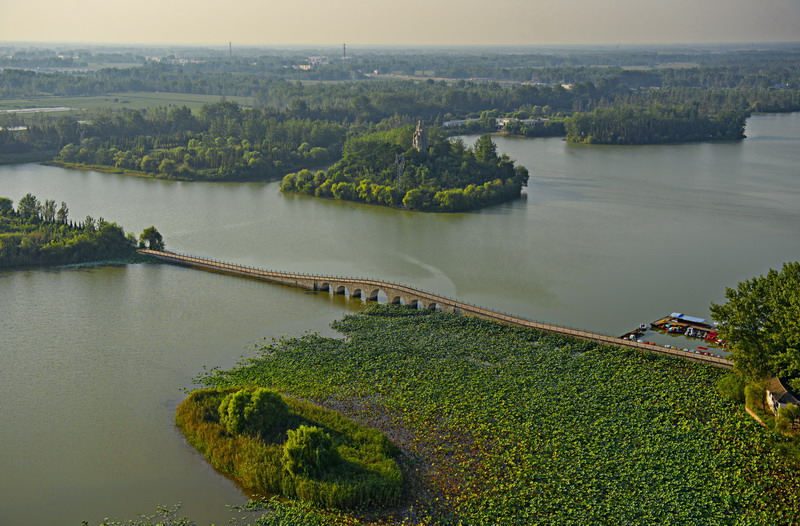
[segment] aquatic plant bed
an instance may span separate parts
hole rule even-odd
[[[380,517],[354,514],[357,520],[438,524],[790,524],[800,515],[800,475],[797,459],[779,455],[780,443],[789,440],[759,426],[742,409],[718,395],[713,382],[726,372],[698,363],[520,329],[478,319],[379,305],[362,314],[350,315],[332,325],[346,336],[343,340],[310,335],[264,345],[259,355],[228,371],[212,371],[199,379],[208,386],[258,385],[312,400],[386,432],[403,453],[398,458],[412,488],[394,513]]]
[[[355,423],[335,411],[283,396],[267,389],[234,387],[225,389],[203,389],[192,392],[176,410],[176,423],[191,444],[198,449],[215,468],[233,477],[247,489],[264,494],[279,494],[300,499],[326,508],[361,509],[378,508],[396,504],[402,494],[402,474],[393,458],[398,452],[383,433]]]

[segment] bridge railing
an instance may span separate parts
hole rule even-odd
[[[392,281],[346,276],[314,274],[298,272],[289,272],[228,263],[212,258],[206,258],[170,251],[162,251],[142,250],[141,252],[157,256],[210,264],[212,266],[247,272],[256,272],[275,275],[275,277],[290,278],[312,279],[318,281],[342,281],[359,282],[380,288],[382,286],[395,289],[404,289],[412,294],[421,294],[427,296],[432,300],[458,308],[464,307],[469,310],[476,311],[482,311],[485,315],[498,319],[506,318],[512,322],[521,321],[540,326],[544,331],[549,328],[561,330],[563,334],[574,333],[590,338],[595,336],[609,339],[609,344],[621,345],[648,350],[654,350],[668,354],[730,366],[731,362],[724,358],[713,355],[699,355],[690,351],[678,348],[627,341],[617,336],[606,333],[596,332],[556,323],[540,321],[452,298],[439,294]]]
[[[499,315],[542,325],[555,327],[585,333],[591,332],[576,327],[534,319],[507,312],[457,299],[434,292],[383,279],[366,278],[353,276],[315,274],[300,272],[290,272],[230,263],[212,258],[206,258],[170,251],[162,251],[168,255],[174,255],[191,260],[198,260],[237,269],[249,270],[274,274],[284,277],[299,277],[307,279],[334,281],[344,281],[361,282],[377,286],[386,285],[390,288],[405,289],[411,293],[421,293],[435,299],[440,299],[449,304],[463,305],[474,309],[481,310],[493,315]],[[606,333],[592,331],[591,333],[612,338],[617,338],[616,336]]]

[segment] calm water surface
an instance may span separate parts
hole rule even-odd
[[[0,195],[18,200],[26,193],[69,203],[72,217],[102,216],[138,233],[153,223],[162,232],[170,249],[267,268],[370,277],[396,281],[535,319],[617,335],[675,310],[706,317],[710,301],[722,301],[725,287],[800,257],[800,114],[753,116],[743,142],[643,147],[572,146],[558,139],[495,138],[499,148],[532,170],[531,183],[523,200],[467,214],[424,214],[279,194],[276,184],[229,184],[175,183],[31,165],[0,167]],[[202,524],[227,521],[224,506],[244,500],[238,488],[206,466],[172,427],[172,412],[201,366],[231,366],[257,338],[325,329],[332,320],[359,306],[343,299],[169,266],[134,265],[115,267],[0,272],[0,424],[0,524],[70,524],[151,512],[157,504],[183,503],[185,513]]]

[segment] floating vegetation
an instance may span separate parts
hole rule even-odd
[[[702,364],[512,327],[479,319],[379,305],[362,314],[349,315],[332,325],[348,337],[343,340],[311,335],[270,343],[258,355],[228,371],[214,370],[199,379],[206,385],[221,388],[243,385],[263,386],[336,409],[357,421],[382,429],[401,450],[399,461],[409,481],[409,492],[395,512],[380,517],[353,515],[367,522],[450,524],[792,524],[800,515],[800,470],[795,458],[779,454],[781,441],[789,440],[760,427],[739,406],[718,395],[714,384],[725,372]]]

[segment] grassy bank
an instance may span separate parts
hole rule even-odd
[[[660,523],[746,524],[793,523],[800,514],[800,495],[787,489],[800,486],[799,465],[777,451],[785,438],[761,427],[738,406],[717,395],[714,383],[724,372],[700,364],[524,330],[470,318],[381,305],[365,314],[348,316],[333,325],[347,337],[343,341],[311,335],[266,345],[258,356],[229,371],[214,371],[200,378],[208,386],[261,385],[312,400],[386,432],[402,451],[400,461],[412,488],[401,509],[388,520],[393,523],[464,524],[627,524]]]
[[[79,163],[72,163],[54,160],[52,160],[42,164],[71,169],[89,171],[94,171],[104,173],[133,176],[147,178],[159,178],[154,175],[146,172],[112,167],[108,166]],[[170,178],[170,180],[183,180],[179,178]]]

